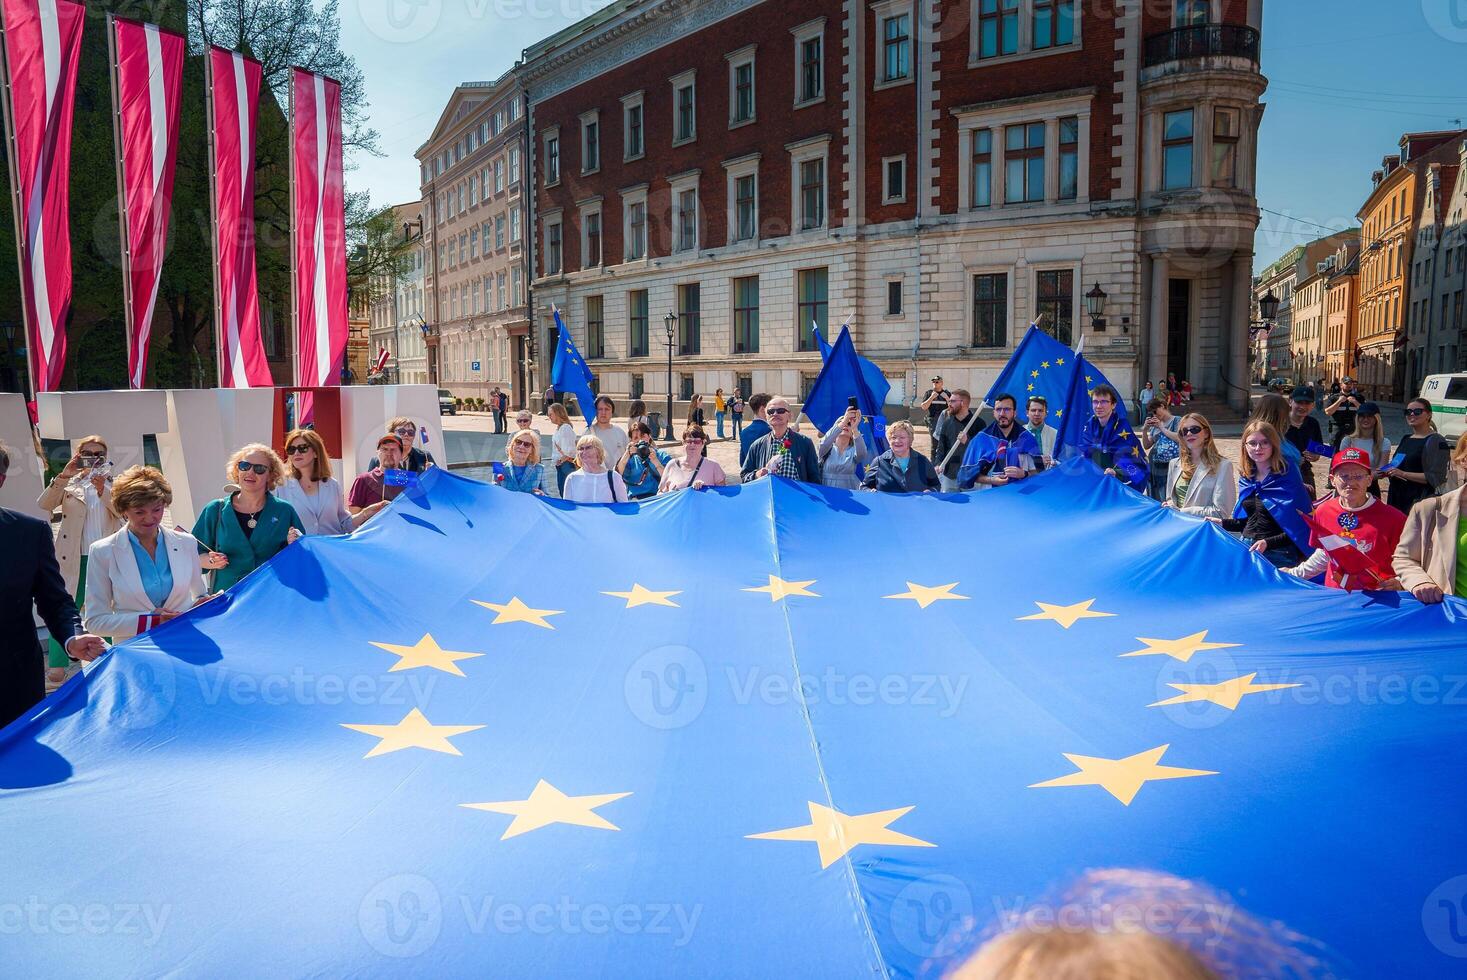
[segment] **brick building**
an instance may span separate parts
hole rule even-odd
[[[893,400],[911,401],[935,372],[950,386],[985,391],[1033,317],[1068,343],[1078,343],[1123,388],[1173,371],[1206,393],[1244,398],[1253,231],[1255,141],[1265,82],[1257,63],[1261,3],[1204,1],[1112,7],[1064,0],[813,2],[797,5],[748,0],[622,0],[526,51],[521,75],[528,96],[536,208],[535,327],[549,337],[551,302],[560,306],[603,391],[658,400],[665,394],[666,321],[673,325],[675,395],[738,388],[802,395],[820,368],[809,324],[835,330],[849,316],[856,343],[894,382]],[[1083,295],[1097,284],[1105,295],[1103,319],[1092,324]]]
[[[1467,135],[1452,141],[1449,149],[1456,151],[1456,159],[1432,161],[1427,167],[1420,189],[1422,200],[1418,213],[1410,284],[1406,393],[1419,394],[1422,380],[1429,375],[1463,370],[1464,295],[1467,291]]]
[[[485,397],[496,385],[509,391],[512,405],[527,404],[531,355],[528,310],[529,286],[525,260],[528,217],[523,189],[527,164],[524,100],[513,70],[494,82],[467,82],[456,87],[428,140],[417,151],[422,192],[427,380],[461,397]]]

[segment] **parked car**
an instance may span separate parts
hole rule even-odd
[[[1282,377],[1275,377],[1268,382],[1266,387],[1272,392],[1288,394],[1295,387],[1294,382]]]
[[[1423,380],[1420,396],[1431,402],[1434,420],[1439,431],[1448,442],[1454,444],[1467,432],[1467,373],[1430,375]]]
[[[446,389],[439,388],[438,395],[441,415],[456,415],[456,404],[454,396]]]

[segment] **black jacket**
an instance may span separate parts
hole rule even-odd
[[[820,464],[815,446],[809,438],[787,428],[785,435],[792,442],[789,451],[794,457],[799,470],[799,479],[803,482],[822,484]],[[741,482],[746,483],[755,480],[757,471],[767,465],[774,454],[774,433],[771,431],[753,442],[744,458],[741,470]]]
[[[935,467],[925,456],[915,450],[911,451],[908,467],[904,473],[899,466],[892,451],[888,450],[876,458],[868,468],[863,483],[865,487],[884,492],[901,493],[940,489],[940,484]]]
[[[954,453],[946,466],[940,465],[961,435],[965,430],[971,439],[972,435],[983,430],[983,424],[978,413],[970,410],[968,418],[961,422],[954,417],[950,410],[945,410],[938,418],[933,428],[932,463],[942,474],[955,479],[958,474],[966,450],[961,449]]]
[[[0,589],[0,727],[6,725],[40,701],[44,695],[44,656],[37,638],[32,612],[33,602],[53,637],[62,643],[84,632],[76,605],[67,591],[56,559],[51,529],[47,522],[0,507]]]

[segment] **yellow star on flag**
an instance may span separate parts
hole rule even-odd
[[[1047,620],[1056,622],[1067,630],[1080,619],[1110,617],[1116,615],[1108,612],[1094,611],[1090,607],[1096,600],[1090,599],[1071,605],[1058,605],[1036,601],[1042,612],[1017,618],[1021,621],[1034,621]]]
[[[1093,380],[1093,376],[1087,375],[1086,374],[1085,379],[1087,384],[1092,383],[1094,379]]]
[[[677,603],[671,601],[671,597],[680,594],[682,590],[666,591],[655,591],[646,589],[639,584],[634,584],[631,590],[623,592],[611,591],[602,592],[605,595],[625,599],[628,609],[643,605],[658,605],[679,608]]]
[[[360,732],[380,739],[379,743],[363,757],[368,758],[408,748],[419,748],[458,756],[462,754],[448,739],[486,726],[480,725],[432,725],[418,708],[414,708],[399,723],[388,725],[342,724],[344,728]]]
[[[1147,707],[1156,707],[1183,703],[1207,701],[1234,711],[1246,695],[1303,686],[1298,683],[1268,684],[1253,684],[1258,673],[1254,672],[1214,684],[1168,683],[1171,687],[1184,693],[1152,704]]]
[[[1133,438],[1133,433],[1128,430],[1121,433],[1121,437],[1124,439],[1129,439]]]
[[[795,581],[787,581],[773,575],[769,575],[769,584],[765,586],[745,588],[741,591],[750,592],[764,592],[769,594],[772,602],[789,596],[804,596],[819,597],[819,594],[808,590],[817,580]]]
[[[504,840],[556,823],[618,831],[621,829],[593,811],[598,807],[630,795],[630,792],[580,796],[569,796],[543,779],[537,782],[528,800],[459,804],[464,807],[509,815],[514,817],[500,839]]]
[[[748,839],[798,841],[809,841],[817,844],[822,869],[826,868],[857,846],[864,844],[884,844],[900,846],[933,847],[938,845],[889,829],[889,825],[912,810],[912,806],[864,814],[849,815],[814,802],[808,802],[811,822],[807,825],[748,835]]]
[[[400,660],[389,668],[389,672],[403,671],[420,667],[428,667],[459,676],[465,676],[462,670],[457,666],[456,661],[482,656],[483,653],[443,650],[430,634],[426,633],[417,643],[411,646],[369,641],[373,646],[398,656]]]
[[[497,625],[516,622],[523,622],[548,629],[555,629],[546,620],[547,616],[560,615],[563,611],[544,609],[535,609],[527,606],[517,597],[512,597],[508,603],[500,604],[476,600],[471,600],[476,604],[496,612],[496,617],[490,625]]]
[[[1217,772],[1159,765],[1159,760],[1170,745],[1163,745],[1125,758],[1115,760],[1064,753],[1065,758],[1078,768],[1079,772],[1033,784],[1029,788],[1081,786],[1099,786],[1128,807],[1143,785],[1150,781],[1174,779],[1217,774]]]
[[[1166,655],[1184,663],[1189,661],[1196,653],[1204,650],[1219,649],[1240,646],[1236,643],[1205,642],[1208,630],[1204,630],[1175,640],[1137,637],[1137,641],[1148,645],[1143,649],[1122,654],[1119,657],[1132,657],[1152,655]]]
[[[1048,369],[1050,366],[1050,362],[1044,360],[1041,364],[1041,368]]]
[[[1039,377],[1039,372],[1036,368],[1035,370],[1031,370],[1031,377],[1035,378]]]
[[[1027,391],[1033,392],[1035,386],[1031,383],[1027,385]]]
[[[1064,409],[1059,409],[1055,412],[1056,418],[1061,417],[1064,413]]]
[[[925,609],[937,601],[946,599],[955,600],[965,600],[969,597],[950,592],[959,584],[954,582],[943,585],[930,587],[907,581],[908,592],[886,596],[882,598],[899,600],[908,599],[916,601],[920,608]]]
[[[1062,366],[1065,362],[1064,358],[1057,358],[1054,363],[1058,366]]]

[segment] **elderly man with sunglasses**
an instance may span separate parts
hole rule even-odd
[[[818,484],[822,482],[818,455],[813,441],[789,428],[793,413],[787,400],[782,397],[773,397],[764,411],[771,431],[762,436],[750,446],[741,469],[741,482],[748,483],[770,475],[776,475],[799,481]]]

